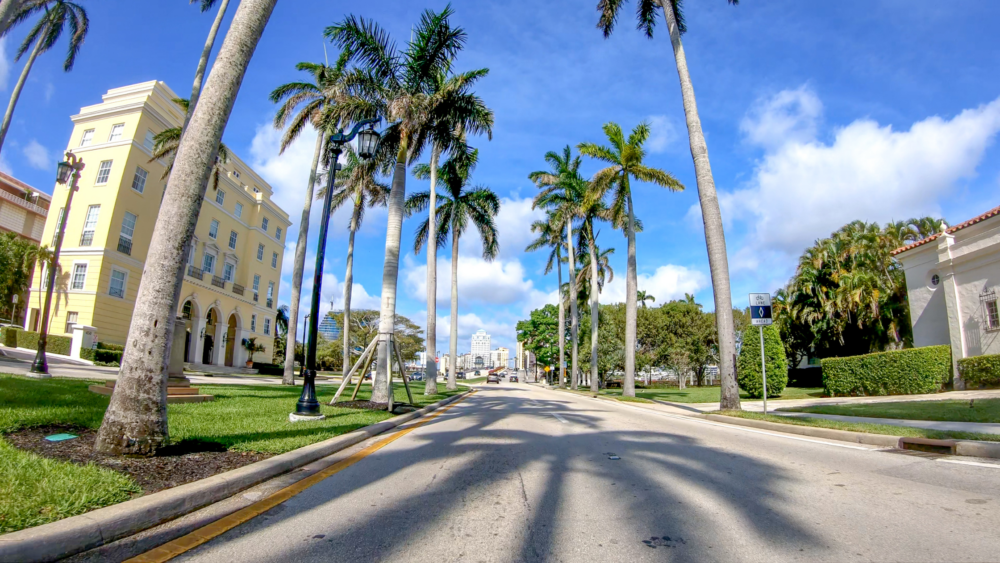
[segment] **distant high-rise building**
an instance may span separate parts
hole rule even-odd
[[[334,317],[335,314],[341,314],[343,311],[334,311],[324,316],[318,327],[318,332],[321,337],[329,341],[335,341],[339,339],[341,334],[341,328]]]
[[[480,329],[472,336],[471,343],[471,353],[475,366],[484,367],[490,363],[491,337],[485,330]]]
[[[493,368],[508,368],[509,356],[509,349],[503,347],[499,347],[495,350],[491,351],[490,355]]]

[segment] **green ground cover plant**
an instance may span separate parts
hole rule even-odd
[[[923,401],[857,404],[828,405],[779,409],[786,411],[864,417],[917,420],[992,423],[1000,422],[1000,399],[977,399],[972,401],[964,400]]]

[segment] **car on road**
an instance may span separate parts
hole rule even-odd
[[[508,378],[511,383],[519,382],[519,379],[517,375],[512,375]]]
[[[412,381],[423,381],[424,378],[424,374],[420,372],[415,372],[408,377]]]
[[[456,379],[466,379],[466,374],[464,373],[459,373],[456,375]]]
[[[488,375],[486,382],[487,384],[491,383],[495,383],[500,384],[500,377],[496,374],[490,374],[492,375]]]

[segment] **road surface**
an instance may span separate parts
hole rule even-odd
[[[634,562],[641,561],[1000,561],[1000,465],[975,460],[906,454],[706,422],[522,384],[485,387],[444,414],[269,511],[178,557],[175,561],[305,562],[318,561],[498,561]]]

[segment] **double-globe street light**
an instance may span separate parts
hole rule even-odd
[[[85,168],[85,163],[71,152],[67,152],[65,161],[59,163],[57,170],[57,182],[62,185],[69,185],[69,190],[61,218],[56,227],[57,231],[53,253],[46,273],[47,283],[36,356],[30,369],[29,377],[44,378],[49,377],[46,354],[47,336],[51,302],[61,248],[64,238],[65,226],[68,221],[73,195],[77,191],[80,172]]]
[[[323,419],[315,393],[316,357],[318,330],[319,309],[327,233],[336,171],[339,167],[338,161],[345,144],[358,137],[358,157],[366,160],[375,157],[381,136],[374,128],[380,118],[359,121],[347,135],[341,128],[337,133],[331,134],[327,140],[329,151],[329,161],[328,176],[316,253],[316,261],[312,291],[305,356],[305,367],[303,371],[303,389],[294,413],[290,413],[290,420],[319,420]]]

